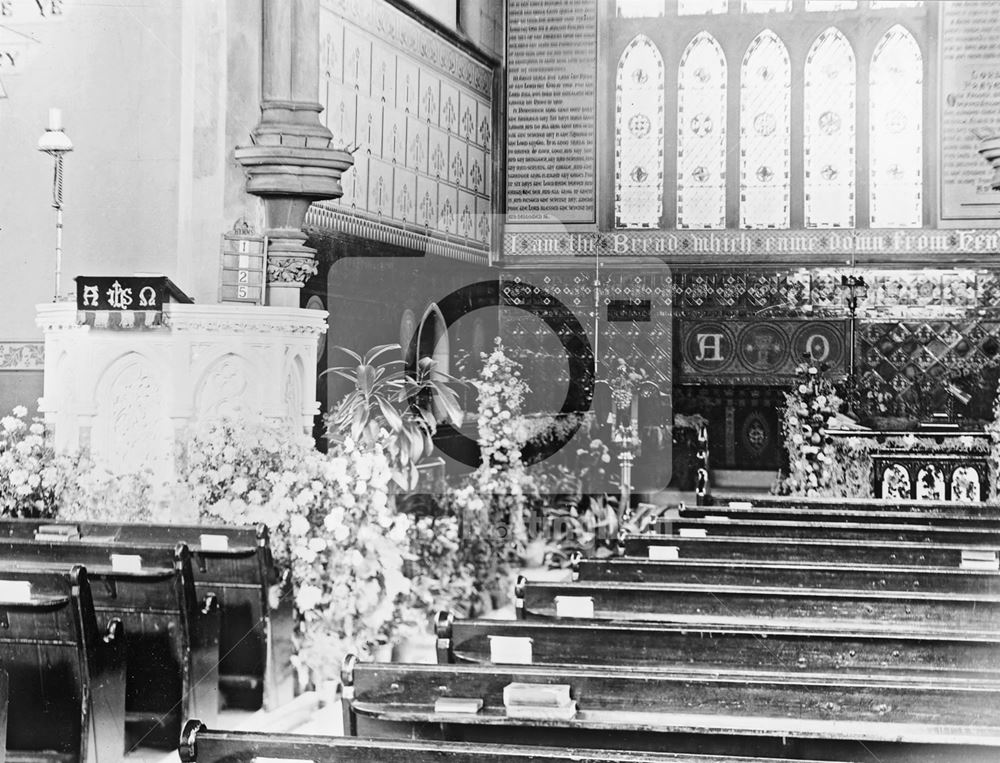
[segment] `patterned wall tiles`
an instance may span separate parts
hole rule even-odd
[[[457,88],[443,81],[440,90],[440,125],[449,132],[457,135],[459,128],[459,94]]]
[[[384,107],[384,114],[383,143],[382,155],[385,159],[401,166],[405,165],[406,157],[407,122],[405,112],[396,108]]]
[[[352,150],[355,164],[343,177],[344,196],[338,200],[318,203],[324,208],[363,215],[423,232],[465,239],[454,243],[484,251],[489,247],[492,211],[490,185],[492,154],[491,105],[493,73],[441,39],[396,8],[384,2],[354,3],[341,0],[321,0],[320,33],[321,45],[319,99],[324,108],[322,118],[334,135],[334,143]],[[334,222],[336,217],[318,218]]]

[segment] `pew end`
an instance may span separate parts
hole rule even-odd
[[[434,622],[435,626],[436,644],[436,652],[438,664],[449,664],[454,662],[454,656],[452,652],[452,634],[454,621],[454,617],[452,613],[445,610],[441,610],[436,614]]]
[[[357,736],[357,722],[353,706],[353,702],[355,694],[355,669],[358,663],[357,655],[352,653],[345,656],[341,669],[341,698],[343,718],[343,735],[348,736]]]

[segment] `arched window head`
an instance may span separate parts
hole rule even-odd
[[[677,228],[719,229],[725,227],[726,185],[726,139],[727,67],[724,52],[714,36],[702,31],[688,45],[681,57],[678,76],[677,143]]]
[[[874,50],[870,70],[869,154],[870,158],[870,227],[919,227],[922,222],[923,154],[923,64],[921,51],[914,37],[903,26],[897,25],[886,32]]]
[[[646,35],[638,35],[628,44],[619,61],[616,80],[615,177],[615,226],[621,228],[658,228],[662,215],[663,193],[664,121],[664,68],[660,52]]]
[[[743,59],[741,70],[740,139],[740,228],[788,228],[790,223],[790,63],[786,47],[774,32],[766,29],[752,41]]]
[[[856,136],[856,64],[852,46],[838,29],[831,27],[819,35],[806,56],[804,83],[804,200],[805,224],[807,228],[851,228],[855,226],[856,189],[855,156]]]

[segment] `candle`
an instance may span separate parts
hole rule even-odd
[[[57,131],[62,130],[61,108],[49,108],[49,124],[48,129],[51,131]]]

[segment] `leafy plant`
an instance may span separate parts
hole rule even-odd
[[[356,365],[333,367],[319,374],[333,373],[347,381],[353,386],[326,418],[328,440],[341,442],[349,438],[362,446],[371,447],[380,439],[382,429],[391,434],[386,443],[387,455],[393,468],[393,479],[400,488],[407,489],[413,487],[417,480],[416,464],[433,450],[432,438],[438,423],[434,407],[439,407],[446,420],[456,427],[461,425],[463,415],[456,392],[447,385],[455,379],[436,369],[436,362],[427,356],[418,360],[415,376],[408,375],[401,359],[381,360],[388,353],[400,351],[400,344],[387,344],[374,347],[362,355],[342,346],[337,348],[354,360]]]

